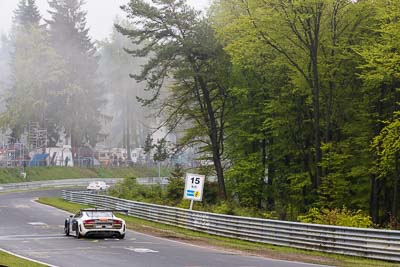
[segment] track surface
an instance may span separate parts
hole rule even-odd
[[[36,192],[13,193],[0,195],[0,248],[22,256],[56,266],[69,267],[83,266],[88,267],[94,266],[143,267],[225,267],[309,267],[318,265],[272,260],[263,258],[240,255],[186,244],[165,239],[157,238],[131,231],[127,231],[126,240],[108,239],[79,239],[63,236],[63,223],[68,214],[57,209],[36,203],[34,199],[38,197],[61,196],[61,191],[40,191]]]

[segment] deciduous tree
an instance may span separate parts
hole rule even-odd
[[[172,90],[161,104],[160,113],[165,114],[166,122],[170,128],[174,128],[180,123],[185,121],[190,122],[190,129],[186,132],[190,137],[183,140],[205,144],[204,151],[209,153],[218,178],[220,198],[226,198],[223,164],[223,160],[225,133],[225,117],[227,110],[226,101],[229,89],[229,59],[224,52],[221,46],[214,37],[214,32],[207,20],[201,17],[199,13],[187,5],[184,0],[165,0],[155,1],[151,4],[140,0],[132,0],[122,8],[133,21],[138,24],[137,29],[129,29],[116,25],[119,31],[132,39],[134,43],[142,45],[141,48],[132,50],[127,49],[127,52],[135,56],[151,56],[149,62],[144,66],[141,74],[134,77],[139,81],[146,81],[148,90],[153,91],[153,96],[149,99],[140,99],[146,106],[158,100],[163,86],[167,84]]]

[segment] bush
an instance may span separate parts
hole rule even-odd
[[[162,201],[164,193],[160,185],[146,186],[137,184],[136,178],[125,178],[122,182],[118,183],[115,187],[110,190],[110,195],[120,198],[138,201],[149,202],[160,204],[164,203]]]
[[[112,196],[120,198],[132,199],[130,196],[132,195],[131,190],[132,192],[137,185],[136,178],[134,177],[128,177],[130,178],[125,178],[123,181],[118,183],[118,184],[111,188],[109,192]]]
[[[373,223],[370,216],[365,215],[361,210],[355,212],[351,211],[344,207],[343,209],[332,209],[334,210],[313,208],[309,210],[307,214],[303,216],[299,216],[298,219],[300,222],[330,225],[343,226],[351,227],[368,228],[373,227]]]
[[[175,203],[179,203],[180,200],[182,200],[184,192],[185,182],[182,178],[171,178],[169,179],[169,183],[167,186],[166,191],[166,195],[167,199]]]
[[[211,182],[207,180],[206,180],[204,185],[203,198],[203,203],[208,205],[217,203],[218,199],[218,191],[219,193],[218,187],[218,183],[216,182]]]
[[[213,213],[224,214],[230,215],[234,215],[234,209],[231,203],[223,202],[213,208],[212,211]]]

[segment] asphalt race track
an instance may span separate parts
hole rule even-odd
[[[217,250],[190,245],[165,239],[157,238],[131,231],[128,231],[124,240],[112,239],[78,239],[64,236],[63,231],[64,221],[68,214],[57,209],[36,203],[34,199],[38,197],[61,196],[61,191],[40,191],[18,193],[0,194],[0,248],[10,252],[54,266],[67,267],[75,267],[79,266],[92,267],[112,266],[147,267],[225,267],[305,267],[318,265],[272,260],[263,258],[239,255]]]

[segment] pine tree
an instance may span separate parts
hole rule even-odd
[[[14,13],[13,27],[10,35],[10,61],[11,83],[8,87],[8,91],[5,93],[7,110],[4,114],[4,121],[8,126],[12,128],[12,136],[18,139],[27,123],[31,120],[38,121],[42,123],[50,118],[55,121],[59,121],[59,117],[55,117],[57,113],[51,103],[60,95],[57,84],[64,72],[62,60],[58,56],[50,44],[49,36],[45,28],[40,25],[41,16],[36,5],[35,0],[21,0],[18,5]]]
[[[69,88],[70,93],[65,102],[65,118],[64,125],[71,136],[73,146],[77,147],[89,142],[91,145],[95,145],[97,141],[97,135],[100,129],[98,120],[99,116],[99,108],[102,103],[102,93],[101,86],[97,81],[98,58],[96,56],[96,49],[88,34],[89,29],[86,26],[86,13],[82,8],[85,1],[79,0],[49,0],[51,19],[47,20],[54,47],[59,55],[67,62],[70,76],[69,81],[65,86]]]
[[[39,26],[40,24],[41,16],[40,14],[37,6],[35,0],[20,0],[20,1],[17,8],[14,12],[14,19],[13,17],[14,22],[17,26],[21,26],[27,29],[32,26]]]
[[[130,55],[140,57],[151,56],[147,64],[143,66],[141,75],[132,75],[140,82],[146,81],[147,90],[153,94],[150,99],[140,99],[144,105],[151,105],[160,99],[161,90],[168,80],[174,79],[174,83],[170,88],[169,96],[161,102],[160,114],[165,114],[167,118],[165,124],[171,129],[176,129],[177,125],[184,122],[190,123],[190,128],[185,133],[185,137],[180,140],[185,145],[197,145],[205,157],[213,162],[218,181],[220,199],[227,199],[224,178],[223,158],[225,135],[225,117],[228,112],[227,101],[230,77],[229,78],[230,68],[229,59],[215,37],[214,30],[208,21],[202,17],[182,0],[168,0],[154,1],[150,4],[142,0],[132,0],[123,8],[128,17],[139,24],[137,29],[128,29],[120,25],[116,25],[118,31],[132,39],[135,44],[140,45],[138,49],[127,50]]]

